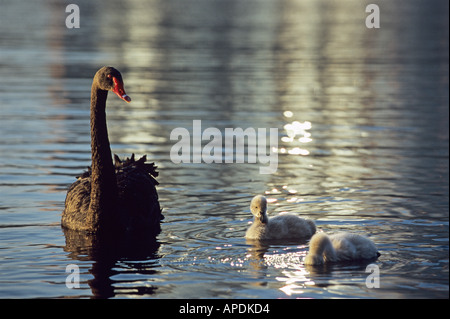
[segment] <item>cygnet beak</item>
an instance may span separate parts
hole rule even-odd
[[[267,223],[267,217],[264,211],[260,211],[258,215],[259,220],[263,223]]]

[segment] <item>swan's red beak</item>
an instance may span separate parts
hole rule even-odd
[[[118,80],[116,77],[113,77],[114,87],[112,90],[118,97],[127,102],[131,102],[131,98],[127,95],[124,89],[123,82]]]

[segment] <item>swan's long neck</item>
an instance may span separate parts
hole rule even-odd
[[[91,190],[89,212],[89,218],[93,218],[90,224],[96,229],[111,221],[117,209],[117,201],[118,194],[115,170],[112,160],[111,152],[106,123],[106,102],[108,91],[103,90],[98,88],[95,81],[92,86],[91,95],[90,123],[91,127],[91,145],[92,161]]]
[[[321,247],[322,251],[322,254],[326,260],[330,261],[334,261],[336,258],[336,251],[333,246],[328,236],[327,235],[326,240],[323,241],[323,246]]]

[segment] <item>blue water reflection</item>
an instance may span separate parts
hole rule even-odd
[[[51,0],[40,4],[7,0],[1,3],[0,64],[1,68],[0,149],[0,296],[24,298],[47,297],[263,298],[355,298],[448,297],[448,2],[381,1],[381,29],[365,28],[365,7],[370,1],[320,1],[314,0],[256,1],[141,1],[77,2],[81,11],[81,28],[68,30],[64,25],[65,5]],[[126,246],[108,255],[87,239],[64,233],[58,225],[68,184],[90,163],[89,94],[92,76],[97,68],[108,63],[120,69],[133,102],[127,105],[112,97],[108,100],[108,129],[113,152],[123,156],[147,154],[160,167],[159,193],[166,217],[157,240]],[[242,238],[251,219],[248,204],[254,194],[265,194],[270,200],[270,214],[291,211],[314,219],[319,229],[327,232],[346,231],[368,234],[383,254],[376,263],[381,273],[381,288],[367,289],[364,265],[336,265],[320,270],[308,269],[301,262],[307,251],[307,242],[253,246]],[[178,127],[192,128],[193,120],[201,120],[203,128],[278,128],[278,172],[268,175],[259,174],[260,164],[174,164],[169,156],[172,145],[169,132]],[[81,289],[68,289],[65,284],[67,264],[77,264],[81,272]]]

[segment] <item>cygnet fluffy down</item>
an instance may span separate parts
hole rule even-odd
[[[330,262],[338,262],[374,259],[380,256],[374,243],[366,237],[361,235],[342,232],[329,236],[324,233],[316,233],[311,239],[309,245],[309,251],[304,261],[306,265],[319,265]]]
[[[245,235],[247,239],[259,240],[280,239],[295,239],[299,238],[304,239],[309,239],[317,231],[314,223],[312,220],[304,219],[296,215],[287,213],[282,213],[269,219],[267,215],[267,201],[264,196],[258,195],[252,199],[250,207],[251,211],[254,216],[254,220],[252,224],[248,229]]]

